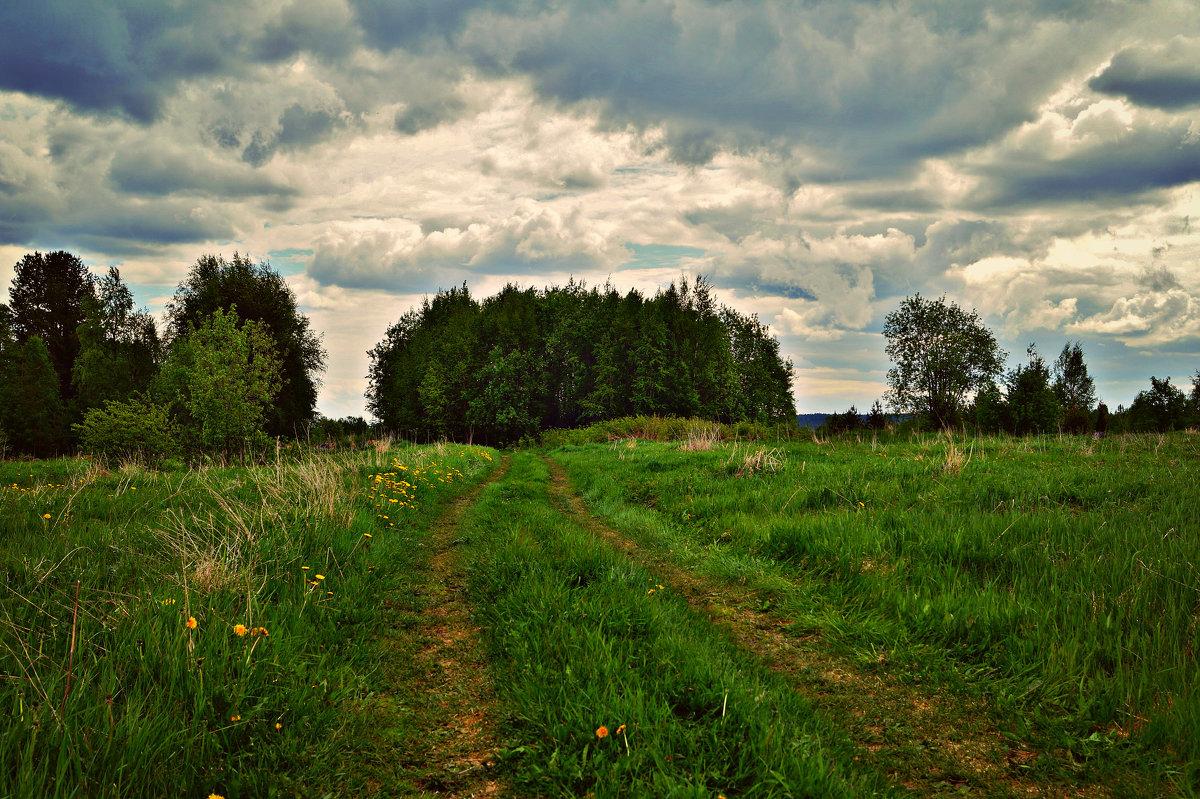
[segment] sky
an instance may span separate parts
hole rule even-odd
[[[26,252],[69,249],[100,274],[115,265],[141,305],[158,312],[200,254],[244,252],[284,274],[329,354],[318,406],[327,416],[363,415],[368,351],[403,313],[440,289],[464,283],[480,299],[510,283],[537,288],[576,280],[651,293],[682,275],[706,277],[721,302],[767,322],[795,367],[794,391],[800,413],[866,409],[886,391],[883,318],[911,294],[948,299],[978,311],[1016,366],[1031,343],[1051,362],[1067,341],[1079,341],[1101,398],[1113,408],[1130,402],[1155,374],[1186,388],[1200,365],[1200,9],[1195,1],[768,0],[42,0],[0,8],[0,301],[5,301],[14,266]]]

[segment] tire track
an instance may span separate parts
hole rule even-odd
[[[757,610],[752,590],[702,578],[649,551],[595,517],[571,487],[563,467],[543,455],[551,472],[550,500],[572,516],[579,525],[650,570],[688,601],[689,605],[725,629],[739,645],[755,654],[766,666],[781,674],[822,712],[847,731],[859,749],[858,762],[887,776],[892,782],[921,795],[1104,797],[1113,795],[1106,786],[1065,784],[1034,779],[1030,773],[1043,755],[1011,739],[1008,728],[983,701],[901,683],[885,674],[882,660],[876,672],[833,653],[821,644],[819,635],[790,636],[791,621]],[[1075,765],[1069,761],[1057,764],[1060,771],[1070,771]]]
[[[430,795],[467,798],[500,796],[505,791],[493,772],[498,744],[495,734],[495,691],[478,627],[473,622],[466,591],[465,576],[456,557],[457,535],[462,518],[485,486],[502,479],[509,467],[509,458],[506,454],[492,474],[468,492],[454,499],[434,524],[431,533],[430,573],[425,585],[427,603],[418,633],[427,643],[416,657],[417,672],[427,675],[419,689],[433,706],[437,727],[427,731],[432,744],[416,784]]]

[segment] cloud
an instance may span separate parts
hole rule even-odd
[[[188,149],[153,140],[137,145],[125,147],[114,155],[109,174],[119,191],[142,195],[199,194],[222,198],[270,195],[289,198],[297,193],[296,189],[282,184],[268,175],[240,164],[225,162],[193,148]]]
[[[1200,60],[1196,57],[1200,47],[1200,40],[1177,37],[1163,45],[1129,47],[1118,52],[1104,71],[1089,81],[1089,87],[1097,92],[1122,97],[1140,105],[1173,110],[1200,104]]]

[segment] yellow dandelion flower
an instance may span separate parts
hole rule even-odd
[[[226,799],[223,796],[213,793],[209,795],[208,799]]]
[[[233,631],[237,636],[242,637],[246,635],[249,629],[244,625],[239,623],[233,626]]]
[[[624,733],[626,729],[626,725],[625,724],[621,724],[617,729],[615,733],[619,735]]]
[[[310,567],[306,566],[302,566],[301,569],[302,570],[306,571],[310,569]]]
[[[230,718],[231,722],[237,722],[241,720],[241,719],[240,715],[234,715]]]
[[[363,533],[364,537],[371,538],[373,537],[371,533]]]
[[[47,513],[42,515],[44,519],[49,519],[51,518],[51,514]]]
[[[601,739],[607,737],[609,733],[608,728],[602,725],[595,732],[596,736]]]
[[[275,729],[277,730],[281,730],[283,725],[281,723],[277,722],[275,725]]]
[[[315,574],[315,579],[319,581],[325,579],[324,575],[320,574]]]
[[[186,627],[191,630],[196,629],[198,625],[197,621],[195,617],[189,617],[186,622]]]
[[[268,630],[264,627],[256,627],[251,631],[252,635],[259,636],[269,636]]]

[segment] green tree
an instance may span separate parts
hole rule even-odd
[[[176,340],[159,386],[182,412],[175,416],[182,419],[186,430],[206,451],[221,451],[228,459],[237,454],[244,456],[249,447],[264,442],[263,426],[267,405],[279,390],[281,365],[268,329],[263,323],[251,319],[239,325],[235,306],[227,310],[218,308],[197,327],[189,327],[187,336]]]
[[[63,445],[65,415],[57,378],[48,349],[39,336],[34,335],[18,348],[8,368],[8,381],[1,388],[0,404],[5,416],[0,427],[4,428],[11,444],[20,450],[40,457],[44,457],[59,451]]]
[[[1032,343],[1027,349],[1027,363],[1016,367],[1009,375],[1007,381],[1006,414],[1010,431],[1018,435],[1056,431],[1062,419],[1062,407],[1056,393],[1051,385],[1051,374],[1049,368]]]
[[[1127,422],[1129,429],[1135,432],[1165,432],[1181,428],[1186,424],[1187,408],[1188,404],[1187,399],[1180,389],[1170,384],[1170,376],[1161,380],[1152,375],[1150,389],[1139,392],[1127,412]]]
[[[64,251],[26,254],[16,265],[10,291],[11,326],[17,341],[24,344],[36,335],[44,342],[57,377],[60,396],[68,400],[73,397],[71,378],[73,366],[79,350],[78,328],[85,320],[84,301],[95,298],[94,279],[78,256]]]
[[[888,372],[889,402],[897,412],[923,414],[936,428],[947,428],[955,423],[966,396],[995,380],[1001,373],[1004,356],[993,335],[984,325],[975,311],[968,312],[943,298],[928,301],[918,295],[905,298],[898,309],[885,316],[884,335],[888,342],[884,350],[896,365]]]
[[[113,268],[97,281],[97,297],[84,299],[85,321],[78,329],[80,350],[73,367],[72,382],[80,412],[97,407],[109,400],[124,400],[134,393],[148,389],[161,359],[162,347],[153,317],[145,310],[135,312],[132,294],[123,282],[117,269]]]
[[[295,295],[282,277],[265,261],[254,263],[246,256],[235,253],[231,260],[209,254],[200,257],[180,284],[167,310],[170,338],[177,339],[189,334],[189,326],[199,326],[202,320],[219,309],[238,308],[238,316],[244,322],[255,321],[262,324],[274,346],[281,365],[277,391],[271,398],[266,427],[271,435],[295,436],[314,418],[320,373],[324,370],[325,354],[318,337],[310,328],[310,321],[298,311]]]
[[[1053,368],[1054,378],[1053,389],[1063,409],[1063,429],[1071,433],[1086,433],[1090,424],[1090,413],[1096,402],[1094,382],[1083,359],[1083,354],[1079,341],[1073,345],[1067,342],[1056,360]]]

